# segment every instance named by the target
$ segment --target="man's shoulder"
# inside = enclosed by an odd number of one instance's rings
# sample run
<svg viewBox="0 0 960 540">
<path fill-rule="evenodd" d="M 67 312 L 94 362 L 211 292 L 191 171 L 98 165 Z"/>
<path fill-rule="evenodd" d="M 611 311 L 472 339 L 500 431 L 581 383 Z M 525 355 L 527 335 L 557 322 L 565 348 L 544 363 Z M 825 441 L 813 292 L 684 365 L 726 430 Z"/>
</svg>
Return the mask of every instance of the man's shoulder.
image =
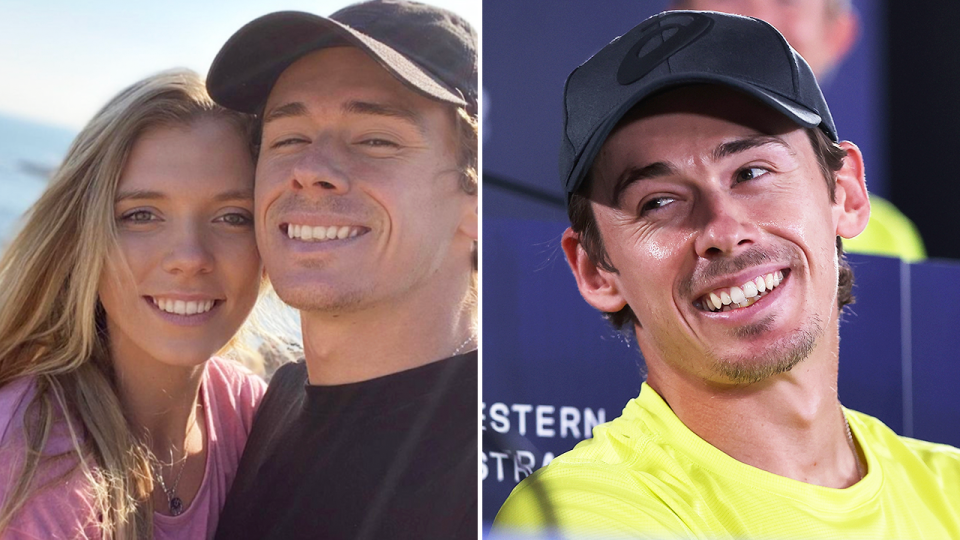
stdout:
<svg viewBox="0 0 960 540">
<path fill-rule="evenodd" d="M 270 387 L 295 385 L 299 387 L 306 383 L 307 377 L 307 372 L 305 359 L 301 358 L 299 360 L 287 363 L 278 368 L 271 379 L 270 383 Z"/>
<path fill-rule="evenodd" d="M 904 437 L 900 437 L 903 443 L 922 465 L 923 470 L 929 474 L 930 478 L 935 480 L 947 489 L 952 490 L 955 500 L 960 500 L 960 449 L 952 446 Z"/>
<path fill-rule="evenodd" d="M 952 485 L 960 486 L 960 449 L 949 445 L 926 441 L 898 435 L 879 420 L 871 416 L 854 411 L 848 411 L 852 426 L 856 431 L 861 443 L 870 447 L 871 453 L 885 457 L 901 466 L 911 468 L 915 474 L 921 469 L 943 479 L 953 479 Z"/>
<path fill-rule="evenodd" d="M 960 448 L 955 447 L 945 444 L 919 440 L 907 437 L 901 437 L 902 443 L 921 459 L 925 462 L 933 464 L 942 464 L 949 467 L 954 467 L 960 470 Z"/>
<path fill-rule="evenodd" d="M 301 396 L 304 392 L 304 387 L 307 381 L 308 377 L 305 361 L 302 359 L 294 362 L 290 362 L 280 367 L 273 375 L 268 386 L 266 394 L 264 397 L 263 407 L 275 401 L 286 402 L 296 396 Z"/>
<path fill-rule="evenodd" d="M 620 417 L 595 428 L 592 438 L 582 442 L 527 478 L 515 488 L 497 515 L 496 522 L 498 528 L 540 530 L 544 527 L 554 527 L 570 531 L 578 530 L 619 534 L 633 534 L 639 531 L 670 531 L 683 530 L 685 526 L 662 499 L 665 485 L 682 489 L 682 461 L 656 431 L 650 429 L 642 419 L 643 410 L 635 400 L 629 403 Z"/>
<path fill-rule="evenodd" d="M 307 379 L 305 363 L 301 360 L 283 365 L 274 373 L 256 411 L 245 454 L 257 454 L 253 449 L 259 449 L 263 445 L 270 445 L 274 439 L 290 425 L 295 422 L 296 415 L 291 415 L 291 410 L 299 405 L 304 398 L 304 386 Z"/>
<path fill-rule="evenodd" d="M 285 364 L 275 371 L 268 384 L 257 409 L 254 424 L 255 431 L 264 429 L 262 418 L 266 417 L 271 424 L 275 421 L 270 419 L 278 417 L 283 418 L 291 407 L 302 401 L 304 393 L 304 388 L 307 378 L 306 368 L 303 359 Z M 278 426 L 272 426 L 267 431 L 272 431 Z"/>
<path fill-rule="evenodd" d="M 864 413 L 847 410 L 852 428 L 856 431 L 861 443 L 884 448 L 884 453 L 896 458 L 898 454 L 906 452 L 924 462 L 928 463 L 960 468 L 960 449 L 947 444 L 925 441 L 897 434 L 880 420 Z"/>
</svg>

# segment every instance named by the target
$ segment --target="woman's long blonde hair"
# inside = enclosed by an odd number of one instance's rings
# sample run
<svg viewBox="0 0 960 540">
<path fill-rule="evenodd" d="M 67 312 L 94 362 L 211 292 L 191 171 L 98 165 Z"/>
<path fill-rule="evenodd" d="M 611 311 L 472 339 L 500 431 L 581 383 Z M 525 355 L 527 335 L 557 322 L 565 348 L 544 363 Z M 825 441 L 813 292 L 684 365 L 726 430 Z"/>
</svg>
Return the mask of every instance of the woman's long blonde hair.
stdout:
<svg viewBox="0 0 960 540">
<path fill-rule="evenodd" d="M 26 412 L 23 435 L 27 447 L 21 472 L 0 509 L 0 534 L 37 487 L 37 472 L 52 426 L 65 418 L 79 468 L 88 479 L 97 499 L 104 539 L 152 538 L 152 476 L 147 451 L 126 419 L 118 396 L 108 349 L 103 310 L 98 301 L 98 286 L 107 254 L 116 241 L 114 200 L 120 176 L 135 141 L 148 127 L 185 125 L 204 117 L 226 118 L 249 136 L 251 123 L 246 116 L 219 107 L 208 97 L 201 79 L 192 71 L 178 70 L 154 75 L 124 90 L 99 111 L 74 141 L 50 185 L 28 213 L 22 229 L 0 258 L 0 388 L 21 377 L 35 377 L 36 393 Z"/>
</svg>

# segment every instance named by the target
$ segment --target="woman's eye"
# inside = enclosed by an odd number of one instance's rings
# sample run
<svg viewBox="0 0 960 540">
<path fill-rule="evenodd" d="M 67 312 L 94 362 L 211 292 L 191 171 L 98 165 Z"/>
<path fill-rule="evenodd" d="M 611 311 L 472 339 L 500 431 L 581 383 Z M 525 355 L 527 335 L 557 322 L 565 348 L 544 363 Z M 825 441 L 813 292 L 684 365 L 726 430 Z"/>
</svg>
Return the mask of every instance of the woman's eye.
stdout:
<svg viewBox="0 0 960 540">
<path fill-rule="evenodd" d="M 145 223 L 156 220 L 156 216 L 152 212 L 145 210 L 134 210 L 136 211 L 129 212 L 121 216 L 122 221 L 130 223 Z"/>
<path fill-rule="evenodd" d="M 737 174 L 737 178 L 736 178 L 738 182 L 746 181 L 755 179 L 759 177 L 768 173 L 768 170 L 760 167 L 750 167 L 740 170 Z"/>
<path fill-rule="evenodd" d="M 655 211 L 662 208 L 675 201 L 675 199 L 671 197 L 656 197 L 644 203 L 641 208 L 641 215 L 644 215 L 652 211 Z"/>
</svg>

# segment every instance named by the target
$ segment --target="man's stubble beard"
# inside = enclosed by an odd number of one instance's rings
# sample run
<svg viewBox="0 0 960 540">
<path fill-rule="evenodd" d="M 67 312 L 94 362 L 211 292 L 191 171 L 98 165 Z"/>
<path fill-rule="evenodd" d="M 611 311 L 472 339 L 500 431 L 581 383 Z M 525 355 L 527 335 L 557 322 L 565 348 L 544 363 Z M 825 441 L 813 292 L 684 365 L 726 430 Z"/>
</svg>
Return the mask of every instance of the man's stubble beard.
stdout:
<svg viewBox="0 0 960 540">
<path fill-rule="evenodd" d="M 805 326 L 793 334 L 787 342 L 775 344 L 774 348 L 760 357 L 744 355 L 727 359 L 718 359 L 713 368 L 716 374 L 735 384 L 749 384 L 762 381 L 770 377 L 790 371 L 813 352 L 817 342 L 824 333 L 823 321 L 816 315 L 812 315 Z M 750 338 L 770 331 L 773 321 L 773 317 L 737 329 L 735 333 L 738 338 Z"/>
<path fill-rule="evenodd" d="M 349 312 L 358 309 L 364 302 L 365 294 L 360 288 L 346 289 L 342 287 L 337 288 L 327 285 L 318 288 L 315 284 L 305 283 L 288 285 L 281 279 L 272 281 L 274 290 L 282 301 L 291 307 L 304 312 L 321 312 L 328 313 Z"/>
<path fill-rule="evenodd" d="M 823 321 L 818 314 L 812 314 L 803 326 L 797 330 L 784 342 L 780 342 L 760 357 L 746 354 L 724 358 L 716 358 L 712 369 L 715 374 L 734 384 L 749 384 L 759 382 L 772 376 L 788 372 L 811 354 L 825 330 Z M 717 259 L 698 269 L 697 273 L 682 283 L 679 293 L 684 298 L 713 279 L 732 274 L 776 260 L 791 269 L 801 266 L 803 258 L 796 248 L 784 245 L 751 248 L 734 258 Z M 733 331 L 735 339 L 745 341 L 772 331 L 776 318 L 771 316 L 757 322 L 739 327 Z"/>
<path fill-rule="evenodd" d="M 331 296 L 311 294 L 311 291 L 298 290 L 283 292 L 277 290 L 278 296 L 288 305 L 303 312 L 313 312 L 336 313 L 355 311 L 362 304 L 363 296 L 359 291 L 350 291 Z"/>
</svg>

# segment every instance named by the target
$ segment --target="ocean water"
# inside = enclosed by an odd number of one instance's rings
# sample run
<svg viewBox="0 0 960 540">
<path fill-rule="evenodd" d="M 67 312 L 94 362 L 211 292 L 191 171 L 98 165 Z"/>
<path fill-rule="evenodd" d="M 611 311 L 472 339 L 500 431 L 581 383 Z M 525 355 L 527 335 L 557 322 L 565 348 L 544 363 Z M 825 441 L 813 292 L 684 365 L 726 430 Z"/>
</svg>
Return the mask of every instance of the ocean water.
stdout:
<svg viewBox="0 0 960 540">
<path fill-rule="evenodd" d="M 8 116 L 0 115 L 0 246 L 6 245 L 17 228 L 23 214 L 41 194 L 47 183 L 49 176 L 59 165 L 77 132 L 67 129 L 43 124 Z"/>
</svg>

